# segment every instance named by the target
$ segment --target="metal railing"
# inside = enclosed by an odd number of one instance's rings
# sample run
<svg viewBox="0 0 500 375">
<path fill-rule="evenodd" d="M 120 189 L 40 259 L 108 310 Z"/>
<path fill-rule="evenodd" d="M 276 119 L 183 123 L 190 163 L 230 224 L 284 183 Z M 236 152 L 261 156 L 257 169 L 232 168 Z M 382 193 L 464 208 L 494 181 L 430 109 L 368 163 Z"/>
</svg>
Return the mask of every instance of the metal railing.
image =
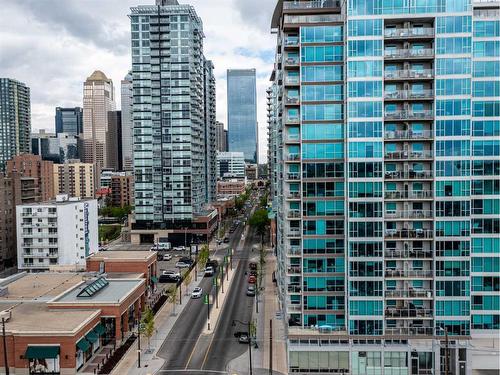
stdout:
<svg viewBox="0 0 500 375">
<path fill-rule="evenodd" d="M 424 190 L 422 191 L 413 191 L 409 192 L 401 191 L 385 191 L 384 195 L 385 199 L 429 199 L 433 198 L 433 191 L 429 190 Z"/>
<path fill-rule="evenodd" d="M 385 274 L 385 276 L 390 278 L 393 277 L 399 278 L 400 277 L 419 277 L 426 278 L 433 277 L 433 271 L 431 270 L 408 270 L 390 269 L 386 269 Z"/>
<path fill-rule="evenodd" d="M 400 151 L 388 152 L 384 154 L 385 159 L 401 160 L 412 159 L 432 159 L 433 157 L 433 152 L 430 150 L 424 150 L 422 151 Z"/>
<path fill-rule="evenodd" d="M 405 258 L 403 259 L 412 258 L 425 258 L 429 259 L 432 258 L 432 251 L 430 250 L 417 249 L 413 248 L 415 249 L 404 250 L 398 249 L 386 249 L 384 253 L 386 258 Z"/>
<path fill-rule="evenodd" d="M 417 290 L 413 289 L 415 290 L 386 290 L 385 293 L 385 297 L 388 298 L 432 298 L 433 293 L 432 290 Z"/>
<path fill-rule="evenodd" d="M 287 14 L 284 18 L 284 24 L 305 24 L 324 23 L 339 22 L 343 22 L 344 18 L 342 15 L 331 14 L 317 15 L 293 15 Z"/>
<path fill-rule="evenodd" d="M 301 214 L 300 216 L 300 210 L 289 210 L 287 214 L 287 218 L 300 218 Z"/>
<path fill-rule="evenodd" d="M 406 210 L 386 211 L 385 213 L 385 217 L 388 218 L 398 218 L 419 219 L 432 218 L 433 216 L 433 211 L 431 210 L 421 210 L 417 209 L 419 210 Z"/>
<path fill-rule="evenodd" d="M 289 154 L 287 155 L 286 156 L 286 160 L 291 161 L 300 161 L 300 155 L 298 154 Z"/>
<path fill-rule="evenodd" d="M 423 57 L 434 57 L 434 50 L 430 48 L 424 48 L 422 49 L 389 49 L 384 51 L 384 56 L 387 58 L 402 58 Z"/>
<path fill-rule="evenodd" d="M 405 238 L 432 239 L 434 234 L 433 235 L 433 230 L 423 229 L 406 229 L 400 230 L 394 229 L 385 229 L 385 238 Z"/>
<path fill-rule="evenodd" d="M 418 111 L 416 112 L 404 110 L 399 110 L 392 112 L 385 112 L 385 118 L 391 120 L 412 120 L 433 119 L 433 110 L 428 110 Z"/>
<path fill-rule="evenodd" d="M 387 99 L 420 99 L 433 98 L 434 94 L 433 90 L 424 90 L 420 91 L 406 90 L 395 90 L 397 91 L 386 92 L 388 91 L 384 92 L 384 98 Z"/>
<path fill-rule="evenodd" d="M 290 84 L 294 85 L 299 84 L 300 81 L 298 76 L 285 76 L 285 84 Z"/>
<path fill-rule="evenodd" d="M 338 8 L 341 6 L 339 0 L 316 0 L 312 1 L 303 1 L 283 2 L 283 9 L 286 10 L 292 9 L 293 10 L 311 9 L 332 8 Z"/>
<path fill-rule="evenodd" d="M 384 37 L 401 38 L 416 37 L 421 36 L 430 37 L 434 36 L 434 28 L 425 28 L 421 27 L 421 28 L 414 27 L 412 28 L 386 28 L 384 31 Z"/>
<path fill-rule="evenodd" d="M 301 286 L 295 285 L 288 285 L 288 292 L 295 293 L 300 293 L 302 289 Z"/>
<path fill-rule="evenodd" d="M 397 327 L 395 328 L 386 328 L 385 330 L 385 334 L 388 335 L 401 335 L 422 336 L 433 336 L 433 331 L 434 331 L 432 327 Z M 418 373 L 421 374 L 421 372 Z"/>
<path fill-rule="evenodd" d="M 425 317 L 432 318 L 433 316 L 433 310 L 429 309 L 419 308 L 387 308 L 385 312 L 385 316 L 388 317 Z"/>
<path fill-rule="evenodd" d="M 399 139 L 403 140 L 412 139 L 428 139 L 432 138 L 432 131 L 428 130 L 419 131 L 405 130 L 397 130 L 395 131 L 386 131 L 384 135 L 386 139 Z"/>
<path fill-rule="evenodd" d="M 286 194 L 286 198 L 289 199 L 300 199 L 300 192 L 290 192 Z"/>
<path fill-rule="evenodd" d="M 433 172 L 431 171 L 418 171 L 410 170 L 408 171 L 386 171 L 384 175 L 385 179 L 429 179 L 433 177 Z"/>
<path fill-rule="evenodd" d="M 299 266 L 288 266 L 287 269 L 287 273 L 292 274 L 300 274 L 301 272 L 301 267 Z"/>
<path fill-rule="evenodd" d="M 300 237 L 301 235 L 301 231 L 299 230 L 295 230 L 289 229 L 286 233 L 287 237 Z"/>
<path fill-rule="evenodd" d="M 284 41 L 284 45 L 287 46 L 298 46 L 299 42 L 299 38 L 297 37 L 286 37 Z"/>
<path fill-rule="evenodd" d="M 300 246 L 296 246 L 290 245 L 288 248 L 288 254 L 293 255 L 301 255 L 301 250 Z"/>
<path fill-rule="evenodd" d="M 286 176 L 288 180 L 299 180 L 300 178 L 300 173 L 298 172 L 289 172 L 291 173 L 287 173 Z"/>
<path fill-rule="evenodd" d="M 387 79 L 402 79 L 423 78 L 433 78 L 434 74 L 433 70 L 431 69 L 416 70 L 410 69 L 400 70 L 390 71 L 388 70 L 384 71 L 384 77 Z"/>
<path fill-rule="evenodd" d="M 287 57 L 284 61 L 285 66 L 294 66 L 299 65 L 299 60 L 300 59 L 296 58 Z"/>
<path fill-rule="evenodd" d="M 288 104 L 299 104 L 299 98 L 297 97 L 292 97 L 286 96 L 285 99 L 285 103 Z"/>
</svg>

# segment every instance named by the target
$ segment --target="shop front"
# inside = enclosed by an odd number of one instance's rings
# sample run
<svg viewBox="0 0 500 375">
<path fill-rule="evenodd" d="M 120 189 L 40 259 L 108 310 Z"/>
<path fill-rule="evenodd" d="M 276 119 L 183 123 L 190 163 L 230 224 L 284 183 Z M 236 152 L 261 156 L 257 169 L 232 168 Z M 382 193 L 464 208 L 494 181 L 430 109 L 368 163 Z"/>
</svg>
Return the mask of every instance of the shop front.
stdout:
<svg viewBox="0 0 500 375">
<path fill-rule="evenodd" d="M 41 374 L 56 375 L 60 374 L 60 346 L 28 345 L 27 349 L 24 356 L 29 364 L 29 374 Z"/>
</svg>

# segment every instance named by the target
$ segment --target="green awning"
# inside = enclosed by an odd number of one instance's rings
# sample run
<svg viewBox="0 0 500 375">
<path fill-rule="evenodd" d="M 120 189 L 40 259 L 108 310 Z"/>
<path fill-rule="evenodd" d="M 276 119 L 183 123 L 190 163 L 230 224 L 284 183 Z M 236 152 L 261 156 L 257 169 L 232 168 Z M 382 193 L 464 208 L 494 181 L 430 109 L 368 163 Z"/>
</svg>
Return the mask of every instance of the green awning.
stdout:
<svg viewBox="0 0 500 375">
<path fill-rule="evenodd" d="M 94 343 L 98 341 L 98 336 L 94 331 L 90 331 L 85 337 L 85 339 L 91 343 Z"/>
<path fill-rule="evenodd" d="M 76 347 L 82 351 L 85 352 L 90 348 L 91 344 L 84 338 L 83 338 L 76 343 Z"/>
<path fill-rule="evenodd" d="M 158 278 L 156 276 L 152 276 L 151 279 L 152 282 L 154 283 L 158 283 Z"/>
<path fill-rule="evenodd" d="M 28 359 L 39 359 L 56 358 L 59 354 L 60 350 L 60 346 L 28 346 L 25 354 L 25 358 Z"/>
<path fill-rule="evenodd" d="M 93 330 L 96 334 L 100 336 L 104 334 L 105 333 L 105 329 L 103 325 L 100 322 L 98 325 L 93 328 Z"/>
</svg>

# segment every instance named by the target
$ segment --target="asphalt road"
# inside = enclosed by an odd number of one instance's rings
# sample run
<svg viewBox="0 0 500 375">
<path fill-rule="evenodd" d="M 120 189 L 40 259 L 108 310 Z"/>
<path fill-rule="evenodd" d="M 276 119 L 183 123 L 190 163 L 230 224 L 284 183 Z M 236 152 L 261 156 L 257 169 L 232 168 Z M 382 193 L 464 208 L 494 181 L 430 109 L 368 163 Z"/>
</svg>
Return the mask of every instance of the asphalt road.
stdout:
<svg viewBox="0 0 500 375">
<path fill-rule="evenodd" d="M 165 359 L 165 364 L 160 372 L 164 374 L 184 372 L 196 374 L 203 374 L 206 370 L 218 371 L 223 371 L 230 360 L 240 355 L 246 350 L 247 346 L 238 343 L 234 335 L 235 330 L 246 331 L 246 327 L 232 327 L 232 320 L 236 319 L 244 321 L 250 319 L 253 303 L 253 299 L 246 296 L 246 272 L 248 255 L 253 244 L 259 241 L 253 230 L 250 230 L 246 238 L 243 250 L 235 251 L 234 262 L 238 262 L 237 272 L 234 276 L 233 283 L 216 327 L 210 327 L 216 334 L 203 335 L 202 331 L 207 327 L 207 308 L 202 299 L 190 300 L 183 313 L 177 320 L 169 335 L 158 352 L 159 356 Z M 243 225 L 239 225 L 235 232 L 230 237 L 229 247 L 236 249 L 244 229 Z M 204 293 L 212 291 L 212 277 L 203 279 L 200 285 Z M 217 252 L 215 258 L 222 258 L 227 250 L 227 244 L 222 244 Z"/>
</svg>

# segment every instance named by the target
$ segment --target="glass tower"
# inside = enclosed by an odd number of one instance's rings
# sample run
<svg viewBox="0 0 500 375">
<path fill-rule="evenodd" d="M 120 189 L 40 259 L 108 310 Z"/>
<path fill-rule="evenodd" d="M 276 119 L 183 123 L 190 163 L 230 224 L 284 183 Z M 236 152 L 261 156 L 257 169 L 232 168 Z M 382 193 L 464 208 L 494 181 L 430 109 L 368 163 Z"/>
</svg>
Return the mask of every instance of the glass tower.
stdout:
<svg viewBox="0 0 500 375">
<path fill-rule="evenodd" d="M 30 89 L 23 83 L 13 79 L 5 78 L 0 78 L 0 172 L 5 172 L 6 162 L 18 154 L 30 152 L 31 117 L 30 94 Z"/>
<path fill-rule="evenodd" d="M 469 374 L 484 370 L 498 371 L 500 312 L 500 9 L 499 1 L 443 0 L 357 0 L 337 1 L 279 1 L 273 16 L 272 26 L 277 32 L 277 55 L 268 96 L 268 111 L 273 207 L 277 214 L 278 282 L 288 335 L 289 369 L 291 373 L 412 374 Z"/>
<path fill-rule="evenodd" d="M 255 69 L 229 69 L 227 72 L 227 98 L 228 102 L 227 106 L 228 114 L 228 148 L 229 152 L 243 152 L 245 156 L 245 161 L 249 163 L 256 164 L 258 159 L 258 132 L 256 98 L 256 73 Z"/>
<path fill-rule="evenodd" d="M 77 136 L 83 132 L 83 111 L 81 107 L 66 108 L 56 107 L 55 124 L 56 134 L 63 133 L 70 135 Z"/>
<path fill-rule="evenodd" d="M 196 214 L 202 212 L 203 205 L 208 201 L 215 184 L 210 179 L 206 171 L 215 170 L 215 149 L 212 150 L 211 141 L 215 142 L 215 91 L 210 88 L 214 83 L 211 64 L 206 61 L 203 54 L 203 31 L 202 22 L 191 5 L 179 5 L 177 1 L 157 1 L 157 6 L 140 6 L 131 8 L 132 68 L 133 95 L 135 200 L 135 214 L 137 227 L 144 225 L 165 228 L 175 223 L 190 222 Z"/>
</svg>

